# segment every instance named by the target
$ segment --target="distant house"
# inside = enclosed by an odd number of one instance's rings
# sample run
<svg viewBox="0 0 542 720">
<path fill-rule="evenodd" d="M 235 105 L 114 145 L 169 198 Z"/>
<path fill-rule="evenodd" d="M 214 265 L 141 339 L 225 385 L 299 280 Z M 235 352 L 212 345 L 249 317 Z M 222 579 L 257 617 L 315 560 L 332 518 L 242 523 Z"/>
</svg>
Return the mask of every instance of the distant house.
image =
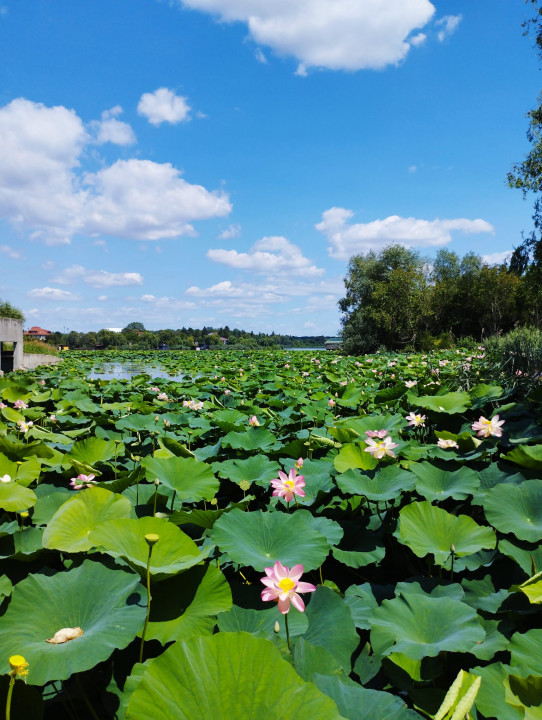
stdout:
<svg viewBox="0 0 542 720">
<path fill-rule="evenodd" d="M 325 346 L 326 350 L 337 350 L 341 348 L 342 346 L 342 338 L 338 338 L 337 337 L 333 338 L 330 338 L 325 340 Z"/>
<path fill-rule="evenodd" d="M 224 337 L 219 337 L 220 342 L 224 345 L 227 345 L 228 341 L 228 339 Z M 210 332 L 212 333 L 207 333 L 207 336 L 216 336 L 219 334 L 216 332 Z"/>
<path fill-rule="evenodd" d="M 38 326 L 33 326 L 22 334 L 28 339 L 35 339 L 43 341 L 47 339 L 53 333 Z"/>
</svg>

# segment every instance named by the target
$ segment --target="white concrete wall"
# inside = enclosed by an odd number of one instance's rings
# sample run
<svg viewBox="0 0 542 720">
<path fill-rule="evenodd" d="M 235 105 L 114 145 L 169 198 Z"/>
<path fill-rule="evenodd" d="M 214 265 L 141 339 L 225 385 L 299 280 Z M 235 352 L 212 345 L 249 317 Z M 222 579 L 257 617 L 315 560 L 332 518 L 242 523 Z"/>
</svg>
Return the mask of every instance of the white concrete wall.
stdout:
<svg viewBox="0 0 542 720">
<path fill-rule="evenodd" d="M 61 358 L 52 355 L 38 354 L 32 354 L 24 353 L 23 357 L 22 368 L 27 370 L 34 369 L 41 365 L 55 364 L 61 362 Z"/>
</svg>

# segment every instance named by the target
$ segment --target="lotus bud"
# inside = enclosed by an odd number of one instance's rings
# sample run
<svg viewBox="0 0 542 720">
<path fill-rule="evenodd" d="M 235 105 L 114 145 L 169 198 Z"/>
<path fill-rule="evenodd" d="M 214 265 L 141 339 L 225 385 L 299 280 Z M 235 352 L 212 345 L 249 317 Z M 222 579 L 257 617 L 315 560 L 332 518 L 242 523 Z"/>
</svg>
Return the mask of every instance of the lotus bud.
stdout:
<svg viewBox="0 0 542 720">
<path fill-rule="evenodd" d="M 278 621 L 275 621 L 274 627 L 274 631 L 275 633 L 279 633 L 280 629 L 280 626 Z"/>
<path fill-rule="evenodd" d="M 450 547 L 450 552 L 453 554 L 455 554 L 455 546 L 453 543 Z"/>
<path fill-rule="evenodd" d="M 158 487 L 160 483 L 159 479 L 157 478 L 155 478 L 154 483 L 156 487 Z"/>
<path fill-rule="evenodd" d="M 152 547 L 159 541 L 160 537 L 158 534 L 153 533 L 149 533 L 145 535 L 145 540 L 149 547 Z"/>
</svg>

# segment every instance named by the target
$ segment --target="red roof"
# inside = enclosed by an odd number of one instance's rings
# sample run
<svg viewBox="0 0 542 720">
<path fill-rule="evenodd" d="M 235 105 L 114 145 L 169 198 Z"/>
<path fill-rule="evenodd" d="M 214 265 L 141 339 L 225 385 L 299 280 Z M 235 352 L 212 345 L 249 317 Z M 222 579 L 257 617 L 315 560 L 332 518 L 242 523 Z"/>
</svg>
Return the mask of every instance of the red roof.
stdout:
<svg viewBox="0 0 542 720">
<path fill-rule="evenodd" d="M 43 329 L 37 326 L 33 326 L 27 331 L 23 334 L 41 335 L 45 335 L 52 334 L 51 331 Z"/>
</svg>

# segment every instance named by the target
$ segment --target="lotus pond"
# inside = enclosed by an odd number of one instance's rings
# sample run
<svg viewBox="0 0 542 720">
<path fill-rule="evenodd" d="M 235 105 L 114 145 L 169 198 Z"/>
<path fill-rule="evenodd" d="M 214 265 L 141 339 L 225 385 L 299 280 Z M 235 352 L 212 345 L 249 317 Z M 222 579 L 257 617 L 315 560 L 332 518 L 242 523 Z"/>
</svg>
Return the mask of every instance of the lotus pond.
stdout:
<svg viewBox="0 0 542 720">
<path fill-rule="evenodd" d="M 445 351 L 432 355 L 376 355 L 357 358 L 310 352 L 179 352 L 106 355 L 110 363 L 137 362 L 150 369 L 129 380 L 95 377 L 96 355 L 71 353 L 62 364 L 0 378 L 0 553 L 3 573 L 0 578 L 0 693 L 13 718 L 145 718 L 205 720 L 291 720 L 393 720 L 478 718 L 510 720 L 542 718 L 542 391 L 535 383 L 519 388 L 492 380 L 481 352 Z"/>
</svg>

